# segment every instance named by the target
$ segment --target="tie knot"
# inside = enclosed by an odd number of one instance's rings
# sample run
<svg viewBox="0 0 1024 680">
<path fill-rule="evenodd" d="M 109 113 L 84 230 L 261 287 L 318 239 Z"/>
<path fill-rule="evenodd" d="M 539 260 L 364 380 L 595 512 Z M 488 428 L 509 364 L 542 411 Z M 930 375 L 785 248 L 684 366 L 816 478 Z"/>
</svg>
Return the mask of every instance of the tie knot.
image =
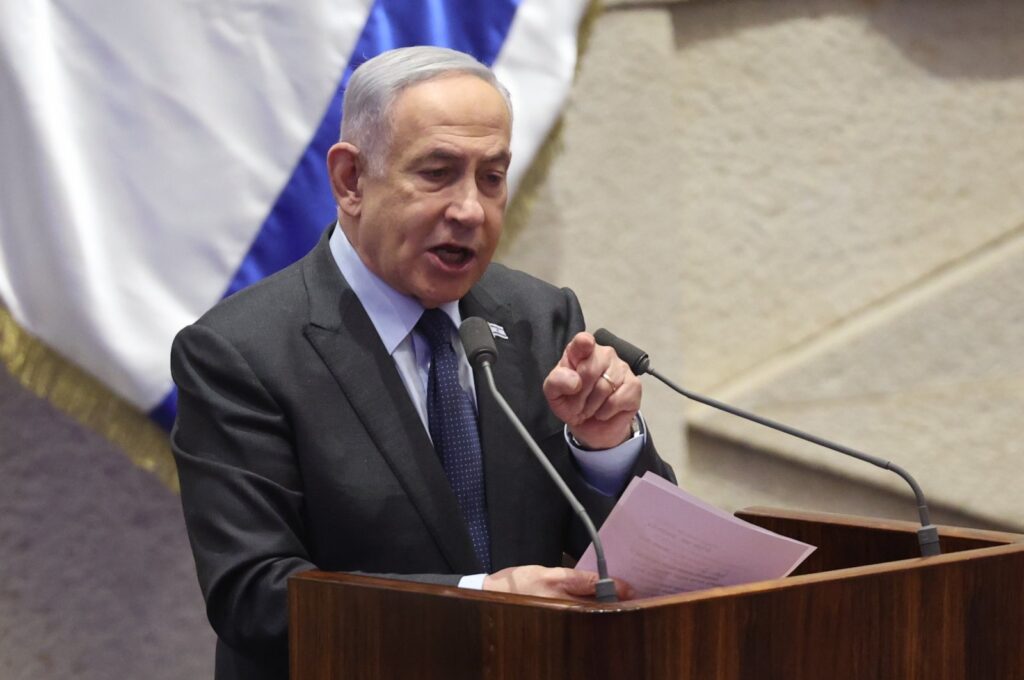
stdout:
<svg viewBox="0 0 1024 680">
<path fill-rule="evenodd" d="M 424 335 L 430 346 L 432 352 L 436 352 L 438 349 L 451 346 L 451 332 L 453 324 L 449 316 L 439 308 L 425 310 L 416 325 L 416 329 Z"/>
</svg>

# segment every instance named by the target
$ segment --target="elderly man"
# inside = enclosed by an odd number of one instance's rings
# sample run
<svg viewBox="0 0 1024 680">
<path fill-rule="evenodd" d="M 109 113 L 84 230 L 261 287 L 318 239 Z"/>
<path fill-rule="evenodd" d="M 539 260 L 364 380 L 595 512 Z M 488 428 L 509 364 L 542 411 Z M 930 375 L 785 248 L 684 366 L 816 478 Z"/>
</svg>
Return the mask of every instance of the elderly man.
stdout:
<svg viewBox="0 0 1024 680">
<path fill-rule="evenodd" d="M 224 301 L 177 336 L 172 355 L 173 375 L 180 389 L 179 416 L 171 439 L 182 485 L 182 502 L 209 617 L 218 635 L 217 678 L 287 678 L 286 579 L 308 569 L 374 572 L 440 583 L 557 597 L 586 597 L 593 594 L 595 575 L 559 567 L 564 552 L 577 556 L 589 542 L 582 528 L 470 368 L 457 339 L 457 325 L 468 316 L 481 316 L 498 330 L 497 385 L 599 525 L 631 476 L 649 469 L 671 478 L 672 472 L 656 455 L 638 415 L 641 385 L 618 357 L 587 334 L 575 295 L 490 262 L 502 231 L 512 114 L 508 95 L 488 69 L 466 55 L 440 48 L 408 48 L 383 54 L 356 69 L 346 92 L 341 140 L 329 152 L 327 163 L 339 218 L 309 255 L 278 274 Z"/>
</svg>

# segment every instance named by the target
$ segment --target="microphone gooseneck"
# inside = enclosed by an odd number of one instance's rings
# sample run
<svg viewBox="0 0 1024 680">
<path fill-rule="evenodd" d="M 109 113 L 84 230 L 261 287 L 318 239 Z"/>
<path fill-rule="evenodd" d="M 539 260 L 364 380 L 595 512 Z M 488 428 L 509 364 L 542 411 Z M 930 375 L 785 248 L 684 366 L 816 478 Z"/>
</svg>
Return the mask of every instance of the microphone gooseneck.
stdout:
<svg viewBox="0 0 1024 680">
<path fill-rule="evenodd" d="M 595 526 L 584 508 L 558 473 L 498 390 L 494 380 L 491 365 L 497 362 L 497 352 L 493 336 L 487 322 L 478 317 L 470 317 L 463 321 L 459 329 L 460 338 L 471 365 L 483 372 L 489 389 L 494 398 L 533 454 L 563 495 L 584 525 L 592 540 L 595 550 L 599 579 L 595 587 L 595 598 L 601 602 L 617 602 L 617 596 L 613 580 L 608 575 L 603 547 Z"/>
<path fill-rule="evenodd" d="M 941 554 L 937 527 L 931 524 L 928 508 L 923 491 L 915 479 L 905 469 L 894 463 L 831 441 L 702 395 L 684 389 L 652 368 L 647 353 L 602 328 L 593 334 L 599 344 L 612 347 L 636 375 L 649 374 L 683 396 L 716 409 L 863 461 L 880 468 L 894 472 L 907 482 L 915 495 L 921 527 L 917 532 L 921 555 L 927 557 Z"/>
</svg>

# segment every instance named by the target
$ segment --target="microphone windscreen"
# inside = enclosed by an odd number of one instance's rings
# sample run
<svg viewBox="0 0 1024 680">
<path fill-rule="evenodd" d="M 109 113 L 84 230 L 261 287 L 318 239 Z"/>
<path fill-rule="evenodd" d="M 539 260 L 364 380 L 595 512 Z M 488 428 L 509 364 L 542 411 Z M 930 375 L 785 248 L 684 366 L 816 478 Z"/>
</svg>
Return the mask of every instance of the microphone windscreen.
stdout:
<svg viewBox="0 0 1024 680">
<path fill-rule="evenodd" d="M 595 339 L 598 344 L 613 348 L 619 357 L 628 364 L 632 372 L 638 376 L 647 372 L 650 364 L 649 356 L 645 351 L 618 337 L 606 329 L 600 328 L 594 334 Z"/>
<path fill-rule="evenodd" d="M 481 362 L 486 360 L 492 365 L 497 363 L 497 351 L 493 335 L 488 323 L 479 317 L 471 317 L 464 320 L 460 326 L 459 331 L 460 338 L 470 364 L 474 368 L 479 367 Z"/>
</svg>

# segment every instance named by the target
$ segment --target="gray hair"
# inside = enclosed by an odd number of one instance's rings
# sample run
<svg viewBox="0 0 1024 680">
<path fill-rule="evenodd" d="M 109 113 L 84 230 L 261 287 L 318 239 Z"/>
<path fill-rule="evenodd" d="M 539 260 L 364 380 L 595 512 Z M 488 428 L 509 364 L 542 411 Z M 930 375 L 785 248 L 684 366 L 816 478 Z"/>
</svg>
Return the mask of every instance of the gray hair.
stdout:
<svg viewBox="0 0 1024 680">
<path fill-rule="evenodd" d="M 512 107 L 509 93 L 489 68 L 468 54 L 442 47 L 414 46 L 387 51 L 363 63 L 351 75 L 344 96 L 340 138 L 359 148 L 371 173 L 378 175 L 383 173 L 384 158 L 390 146 L 392 131 L 391 107 L 398 95 L 406 88 L 429 80 L 463 74 L 475 76 L 493 86 L 504 97 L 511 121 Z"/>
</svg>

